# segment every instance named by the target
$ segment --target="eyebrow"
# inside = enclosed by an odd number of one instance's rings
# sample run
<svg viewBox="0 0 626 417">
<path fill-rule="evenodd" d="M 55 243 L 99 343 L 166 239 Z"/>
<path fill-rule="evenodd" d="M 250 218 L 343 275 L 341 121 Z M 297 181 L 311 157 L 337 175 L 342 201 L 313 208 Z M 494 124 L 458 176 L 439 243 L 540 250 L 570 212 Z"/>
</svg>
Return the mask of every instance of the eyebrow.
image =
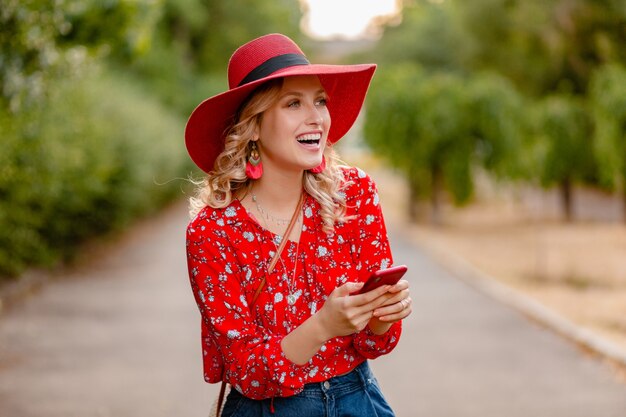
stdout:
<svg viewBox="0 0 626 417">
<path fill-rule="evenodd" d="M 291 95 L 292 96 L 300 97 L 304 96 L 304 94 L 300 92 L 296 91 L 288 91 L 281 94 L 280 98 L 283 98 Z M 326 93 L 324 89 L 320 89 L 314 93 L 316 94 L 314 95 L 324 94 Z"/>
</svg>

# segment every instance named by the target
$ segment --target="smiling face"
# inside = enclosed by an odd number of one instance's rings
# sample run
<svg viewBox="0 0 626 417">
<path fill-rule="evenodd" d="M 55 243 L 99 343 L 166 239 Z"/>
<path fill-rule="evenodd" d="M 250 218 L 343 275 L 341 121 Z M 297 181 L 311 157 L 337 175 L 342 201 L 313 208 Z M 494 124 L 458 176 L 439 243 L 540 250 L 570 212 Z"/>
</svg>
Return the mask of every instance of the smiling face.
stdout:
<svg viewBox="0 0 626 417">
<path fill-rule="evenodd" d="M 285 78 L 282 85 L 277 101 L 263 115 L 258 130 L 259 146 L 263 163 L 264 169 L 301 172 L 321 165 L 323 153 L 326 143 L 331 121 L 329 112 L 326 106 L 326 94 L 317 76 L 295 76 Z"/>
</svg>

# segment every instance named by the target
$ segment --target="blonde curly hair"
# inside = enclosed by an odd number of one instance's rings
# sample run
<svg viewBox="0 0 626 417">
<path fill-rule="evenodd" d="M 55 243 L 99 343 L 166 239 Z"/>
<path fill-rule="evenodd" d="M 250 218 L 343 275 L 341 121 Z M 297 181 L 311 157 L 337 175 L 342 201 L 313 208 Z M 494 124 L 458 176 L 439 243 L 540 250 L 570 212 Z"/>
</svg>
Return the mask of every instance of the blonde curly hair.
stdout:
<svg viewBox="0 0 626 417">
<path fill-rule="evenodd" d="M 229 128 L 226 136 L 224 149 L 217 158 L 213 169 L 202 181 L 194 181 L 197 187 L 195 196 L 190 198 L 190 217 L 195 217 L 204 207 L 223 208 L 227 206 L 237 197 L 245 194 L 250 190 L 253 181 L 246 176 L 245 169 L 255 129 L 261 124 L 264 112 L 270 108 L 278 99 L 284 79 L 280 78 L 264 83 L 244 102 L 235 118 L 235 123 Z M 346 201 L 342 190 L 349 185 L 344 176 L 341 168 L 344 164 L 339 158 L 331 145 L 327 143 L 324 153 L 327 167 L 320 173 L 303 172 L 303 189 L 320 203 L 324 231 L 329 234 L 333 232 L 335 223 L 350 220 L 346 215 Z"/>
</svg>

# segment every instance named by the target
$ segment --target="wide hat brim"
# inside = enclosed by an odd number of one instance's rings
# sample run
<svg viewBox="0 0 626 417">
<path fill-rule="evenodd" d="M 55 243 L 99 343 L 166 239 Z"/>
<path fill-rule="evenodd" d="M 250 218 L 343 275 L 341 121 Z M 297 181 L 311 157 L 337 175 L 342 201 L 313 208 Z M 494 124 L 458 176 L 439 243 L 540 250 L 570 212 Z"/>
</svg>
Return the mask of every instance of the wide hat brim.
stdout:
<svg viewBox="0 0 626 417">
<path fill-rule="evenodd" d="M 224 148 L 224 142 L 227 130 L 234 122 L 233 118 L 241 105 L 252 92 L 262 84 L 273 79 L 292 76 L 307 75 L 317 75 L 328 97 L 327 104 L 331 119 L 331 127 L 327 137 L 330 144 L 335 143 L 347 133 L 354 123 L 359 113 L 376 67 L 376 64 L 337 65 L 309 64 L 283 68 L 266 77 L 248 83 L 207 99 L 198 105 L 192 113 L 187 123 L 185 131 L 185 141 L 188 152 L 194 163 L 205 172 L 212 172 L 215 160 Z"/>
</svg>

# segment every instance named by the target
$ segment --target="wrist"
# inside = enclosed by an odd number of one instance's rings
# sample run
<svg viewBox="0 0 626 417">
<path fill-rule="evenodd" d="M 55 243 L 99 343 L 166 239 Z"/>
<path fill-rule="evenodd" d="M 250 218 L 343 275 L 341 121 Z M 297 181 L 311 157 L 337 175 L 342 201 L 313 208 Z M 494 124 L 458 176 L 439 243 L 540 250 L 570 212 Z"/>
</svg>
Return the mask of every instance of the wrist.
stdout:
<svg viewBox="0 0 626 417">
<path fill-rule="evenodd" d="M 382 321 L 375 317 L 369 321 L 368 326 L 368 327 L 371 332 L 372 333 L 376 335 L 382 335 L 388 331 L 391 327 L 393 323 L 385 322 Z"/>
<path fill-rule="evenodd" d="M 332 333 L 329 329 L 331 327 L 327 325 L 322 309 L 310 318 L 314 334 L 319 338 L 318 341 L 321 345 L 335 336 Z"/>
</svg>

